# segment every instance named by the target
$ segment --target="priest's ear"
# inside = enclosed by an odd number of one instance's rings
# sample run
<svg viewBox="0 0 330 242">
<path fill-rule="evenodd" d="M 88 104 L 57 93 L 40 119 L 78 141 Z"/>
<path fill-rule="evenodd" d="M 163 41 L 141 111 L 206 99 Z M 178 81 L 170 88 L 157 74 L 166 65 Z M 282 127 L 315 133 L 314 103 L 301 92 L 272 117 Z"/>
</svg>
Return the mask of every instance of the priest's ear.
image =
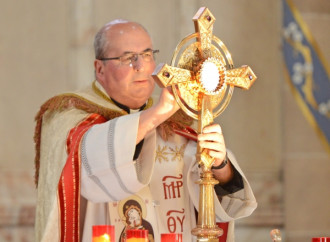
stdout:
<svg viewBox="0 0 330 242">
<path fill-rule="evenodd" d="M 104 70 L 105 66 L 103 61 L 101 60 L 96 59 L 94 62 L 95 74 L 96 79 L 100 81 L 102 81 L 104 78 Z"/>
</svg>

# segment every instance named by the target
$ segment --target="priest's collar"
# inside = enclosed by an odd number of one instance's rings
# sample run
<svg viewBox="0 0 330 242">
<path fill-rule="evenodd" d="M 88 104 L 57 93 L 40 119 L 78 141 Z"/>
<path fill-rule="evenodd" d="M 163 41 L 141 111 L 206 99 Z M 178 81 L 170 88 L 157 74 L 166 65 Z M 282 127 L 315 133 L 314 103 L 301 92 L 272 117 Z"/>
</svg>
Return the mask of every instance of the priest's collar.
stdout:
<svg viewBox="0 0 330 242">
<path fill-rule="evenodd" d="M 112 100 L 115 105 L 124 110 L 128 113 L 134 113 L 142 110 L 146 107 L 146 103 L 142 105 L 139 109 L 131 109 L 128 107 L 118 102 L 112 98 L 110 96 L 111 101 Z"/>
<path fill-rule="evenodd" d="M 122 109 L 128 113 L 135 113 L 141 111 L 146 108 L 148 108 L 152 105 L 152 101 L 150 98 L 147 103 L 143 104 L 139 109 L 131 109 L 125 105 L 122 104 L 110 97 L 108 95 L 105 90 L 102 86 L 98 81 L 94 81 L 93 84 L 93 89 L 96 93 L 97 94 L 107 101 L 112 103 L 116 105 L 118 107 Z"/>
</svg>

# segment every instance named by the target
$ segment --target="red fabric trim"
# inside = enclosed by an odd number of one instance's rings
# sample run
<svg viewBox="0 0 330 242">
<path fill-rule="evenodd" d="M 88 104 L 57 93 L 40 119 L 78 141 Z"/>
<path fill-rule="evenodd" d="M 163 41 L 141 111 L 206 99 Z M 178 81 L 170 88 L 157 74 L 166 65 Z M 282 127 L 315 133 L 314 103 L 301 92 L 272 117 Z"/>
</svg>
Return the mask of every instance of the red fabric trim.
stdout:
<svg viewBox="0 0 330 242">
<path fill-rule="evenodd" d="M 222 222 L 220 223 L 221 222 L 217 223 L 218 227 L 222 229 L 223 229 L 223 235 L 219 237 L 219 242 L 226 242 L 227 240 L 228 228 L 229 222 Z"/>
<path fill-rule="evenodd" d="M 198 135 L 196 131 L 192 128 L 188 126 L 184 127 L 186 128 L 180 129 L 175 129 L 174 127 L 174 132 L 177 134 L 187 138 L 193 140 L 197 142 L 197 137 Z"/>
<path fill-rule="evenodd" d="M 80 242 L 79 228 L 80 224 L 79 225 L 80 188 L 80 145 L 82 137 L 89 128 L 96 124 L 103 123 L 107 121 L 105 118 L 98 114 L 90 114 L 87 118 L 80 122 L 77 126 L 70 130 L 67 140 L 67 149 L 68 155 L 66 163 L 62 171 L 58 185 L 58 190 L 60 214 L 60 242 Z"/>
</svg>

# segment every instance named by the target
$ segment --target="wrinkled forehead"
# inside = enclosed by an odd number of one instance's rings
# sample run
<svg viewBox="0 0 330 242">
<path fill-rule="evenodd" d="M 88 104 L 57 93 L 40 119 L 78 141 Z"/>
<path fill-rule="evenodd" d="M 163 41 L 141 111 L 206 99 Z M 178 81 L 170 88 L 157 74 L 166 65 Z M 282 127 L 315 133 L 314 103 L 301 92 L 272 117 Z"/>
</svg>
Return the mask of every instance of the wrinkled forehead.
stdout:
<svg viewBox="0 0 330 242">
<path fill-rule="evenodd" d="M 111 51 L 123 52 L 124 51 L 131 51 L 133 52 L 142 51 L 148 48 L 152 48 L 152 42 L 150 37 L 146 30 L 140 25 L 135 23 L 130 22 L 128 23 L 121 23 L 108 27 L 107 32 L 107 37 L 109 42 L 109 46 L 108 50 Z"/>
</svg>

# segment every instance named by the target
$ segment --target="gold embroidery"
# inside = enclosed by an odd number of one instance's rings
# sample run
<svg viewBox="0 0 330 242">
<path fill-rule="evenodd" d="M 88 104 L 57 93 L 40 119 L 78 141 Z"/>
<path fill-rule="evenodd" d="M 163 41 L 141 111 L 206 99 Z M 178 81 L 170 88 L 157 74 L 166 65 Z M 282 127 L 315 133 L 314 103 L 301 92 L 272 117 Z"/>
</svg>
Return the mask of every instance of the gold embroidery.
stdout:
<svg viewBox="0 0 330 242">
<path fill-rule="evenodd" d="M 101 97 L 108 102 L 109 102 L 113 104 L 115 103 L 106 95 L 96 86 L 96 81 L 95 79 L 92 85 L 93 90 L 97 95 Z"/>
<path fill-rule="evenodd" d="M 170 153 L 166 152 L 167 148 L 167 146 L 163 146 L 162 149 L 160 145 L 158 145 L 157 148 L 156 152 L 156 156 L 155 161 L 159 160 L 160 164 L 162 161 L 162 160 L 165 161 L 169 161 L 168 157 L 166 156 Z"/>
<path fill-rule="evenodd" d="M 184 149 L 185 151 L 186 144 L 182 144 L 180 148 L 177 146 L 174 148 L 168 148 L 172 151 L 171 156 L 172 154 L 172 160 L 175 161 L 175 160 L 179 161 L 183 161 Z"/>
<path fill-rule="evenodd" d="M 184 152 L 186 147 L 186 144 L 184 144 L 179 147 L 180 146 L 176 146 L 173 148 L 166 146 L 166 145 L 161 147 L 159 144 L 157 147 L 155 161 L 157 162 L 158 160 L 161 164 L 162 161 L 170 162 L 168 161 L 176 161 L 178 162 L 183 161 Z"/>
</svg>

